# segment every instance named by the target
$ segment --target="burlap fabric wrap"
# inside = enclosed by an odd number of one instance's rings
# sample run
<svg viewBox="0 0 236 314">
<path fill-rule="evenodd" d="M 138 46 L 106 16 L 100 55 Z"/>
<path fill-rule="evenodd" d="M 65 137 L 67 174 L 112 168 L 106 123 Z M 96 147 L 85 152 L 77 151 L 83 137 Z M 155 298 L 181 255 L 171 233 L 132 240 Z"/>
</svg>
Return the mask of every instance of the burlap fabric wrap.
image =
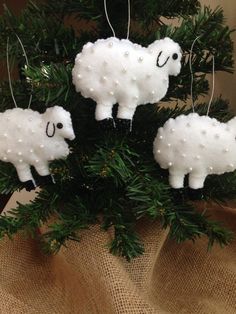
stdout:
<svg viewBox="0 0 236 314">
<path fill-rule="evenodd" d="M 71 243 L 67 249 L 65 247 L 57 256 L 47 257 L 41 253 L 36 241 L 26 239 L 22 236 L 17 236 L 14 241 L 5 240 L 0 243 L 1 257 L 0 292 L 0 301 L 1 313 L 29 313 L 72 314 L 77 313 L 88 314 L 99 313 L 103 314 L 122 313 L 138 314 L 145 313 L 186 313 L 190 314 L 199 313 L 203 314 L 220 313 L 236 313 L 236 242 L 224 249 L 217 247 L 210 253 L 206 253 L 207 240 L 199 240 L 195 245 L 189 242 L 178 245 L 173 241 L 169 240 L 167 232 L 160 229 L 157 223 L 140 222 L 138 229 L 145 243 L 146 252 L 143 256 L 129 263 L 108 253 L 107 249 L 104 244 L 109 241 L 110 235 L 100 230 L 98 226 L 94 226 L 88 231 L 83 232 L 81 244 Z M 223 220 L 236 232 L 236 210 L 228 207 L 220 208 L 215 206 L 212 210 L 215 218 Z"/>
</svg>

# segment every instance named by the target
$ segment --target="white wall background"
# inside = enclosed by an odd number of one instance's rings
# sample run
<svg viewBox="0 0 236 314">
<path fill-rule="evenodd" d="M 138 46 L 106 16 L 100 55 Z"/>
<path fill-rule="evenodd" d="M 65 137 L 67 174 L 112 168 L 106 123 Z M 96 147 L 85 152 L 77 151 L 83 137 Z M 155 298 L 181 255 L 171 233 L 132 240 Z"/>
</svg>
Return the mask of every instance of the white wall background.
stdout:
<svg viewBox="0 0 236 314">
<path fill-rule="evenodd" d="M 234 111 L 236 114 L 236 73 L 233 74 L 217 73 L 216 78 L 216 91 L 215 95 L 222 95 L 223 98 L 231 100 L 230 101 L 230 105 L 231 107 Z M 230 26 L 231 28 L 236 29 L 236 1 L 234 0 L 201 0 L 201 3 L 211 7 L 212 8 L 214 8 L 218 6 L 221 6 L 224 10 L 226 20 L 226 24 Z M 236 44 L 236 31 L 232 36 L 232 38 L 235 44 Z M 236 59 L 236 53 L 234 50 L 234 59 Z M 221 48 L 224 49 L 224 47 Z"/>
</svg>

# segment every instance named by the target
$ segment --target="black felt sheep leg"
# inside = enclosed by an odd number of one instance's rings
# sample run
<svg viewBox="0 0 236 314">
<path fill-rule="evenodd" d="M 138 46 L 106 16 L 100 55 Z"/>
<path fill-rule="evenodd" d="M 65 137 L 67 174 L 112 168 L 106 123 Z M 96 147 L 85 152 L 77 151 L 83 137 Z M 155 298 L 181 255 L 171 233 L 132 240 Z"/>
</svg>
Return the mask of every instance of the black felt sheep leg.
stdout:
<svg viewBox="0 0 236 314">
<path fill-rule="evenodd" d="M 97 122 L 100 129 L 104 131 L 109 131 L 114 130 L 116 126 L 115 123 L 114 119 L 112 118 L 108 118 L 98 121 Z"/>
<path fill-rule="evenodd" d="M 42 186 L 40 187 L 45 186 L 55 184 L 55 181 L 53 175 L 49 174 L 50 175 L 40 176 L 37 178 L 37 182 L 38 186 Z"/>
<path fill-rule="evenodd" d="M 35 190 L 36 186 L 34 182 L 32 180 L 28 180 L 28 181 L 23 182 L 23 185 L 26 190 L 26 191 L 31 192 L 29 191 Z"/>
<path fill-rule="evenodd" d="M 188 192 L 189 199 L 194 201 L 197 200 L 203 200 L 204 198 L 203 188 L 196 189 L 192 189 L 190 188 L 189 187 Z"/>
<path fill-rule="evenodd" d="M 116 127 L 118 132 L 119 130 L 119 132 L 128 134 L 129 133 L 132 131 L 132 120 L 128 119 L 124 119 L 116 118 Z"/>
</svg>

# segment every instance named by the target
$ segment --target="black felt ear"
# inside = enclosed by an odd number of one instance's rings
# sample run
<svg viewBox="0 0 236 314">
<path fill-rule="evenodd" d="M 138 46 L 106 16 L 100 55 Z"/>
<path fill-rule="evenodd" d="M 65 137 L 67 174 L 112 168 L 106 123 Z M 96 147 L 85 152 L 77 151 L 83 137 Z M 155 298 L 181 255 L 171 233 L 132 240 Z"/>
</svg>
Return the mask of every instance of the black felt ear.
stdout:
<svg viewBox="0 0 236 314">
<path fill-rule="evenodd" d="M 46 135 L 49 137 L 53 137 L 55 134 L 55 124 L 50 122 L 48 122 L 46 128 Z"/>
<path fill-rule="evenodd" d="M 165 63 L 164 61 L 162 65 L 159 64 L 160 58 L 162 54 L 162 50 L 158 55 L 156 65 L 160 68 L 164 67 L 168 61 L 169 59 L 169 58 L 168 56 L 166 60 L 165 61 Z"/>
</svg>

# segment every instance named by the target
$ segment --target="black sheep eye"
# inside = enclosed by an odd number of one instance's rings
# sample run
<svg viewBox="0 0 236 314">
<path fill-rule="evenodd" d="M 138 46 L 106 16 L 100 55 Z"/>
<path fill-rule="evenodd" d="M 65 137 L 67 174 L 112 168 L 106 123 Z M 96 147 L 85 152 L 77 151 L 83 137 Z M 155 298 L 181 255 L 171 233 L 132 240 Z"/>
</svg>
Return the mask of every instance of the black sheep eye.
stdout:
<svg viewBox="0 0 236 314">
<path fill-rule="evenodd" d="M 63 128 L 63 124 L 61 123 L 57 123 L 57 127 L 58 129 L 62 129 Z"/>
<path fill-rule="evenodd" d="M 173 60 L 177 60 L 178 58 L 178 54 L 176 53 L 175 52 L 172 56 Z"/>
</svg>

